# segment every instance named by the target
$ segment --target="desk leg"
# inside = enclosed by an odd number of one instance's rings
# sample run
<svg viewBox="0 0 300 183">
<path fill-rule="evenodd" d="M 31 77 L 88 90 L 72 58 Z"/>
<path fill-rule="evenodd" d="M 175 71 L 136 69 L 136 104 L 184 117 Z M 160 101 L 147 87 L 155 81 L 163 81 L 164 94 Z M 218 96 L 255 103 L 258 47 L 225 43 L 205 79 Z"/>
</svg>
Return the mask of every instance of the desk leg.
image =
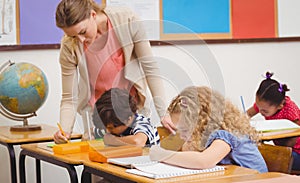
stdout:
<svg viewBox="0 0 300 183">
<path fill-rule="evenodd" d="M 88 172 L 85 166 L 82 172 L 81 179 L 81 183 L 91 183 L 91 173 Z"/>
<path fill-rule="evenodd" d="M 13 183 L 17 183 L 17 179 L 16 166 L 16 162 L 15 153 L 13 145 L 8 144 L 5 146 L 7 146 L 10 158 L 11 174 L 11 182 Z"/>
<path fill-rule="evenodd" d="M 78 183 L 77 173 L 76 172 L 75 165 L 73 165 L 59 161 L 60 160 L 52 159 L 50 158 L 34 152 L 29 151 L 25 149 L 22 149 L 20 153 L 19 165 L 20 173 L 20 182 L 22 183 L 26 183 L 25 168 L 25 157 L 28 156 L 29 156 L 36 159 L 36 170 L 37 182 L 40 183 L 41 181 L 41 177 L 40 160 L 62 167 L 66 168 L 69 174 L 71 183 Z"/>
<path fill-rule="evenodd" d="M 20 183 L 26 183 L 26 178 L 25 173 L 26 175 L 25 166 L 25 157 L 27 156 L 20 153 L 19 160 L 19 169 Z"/>
<path fill-rule="evenodd" d="M 20 153 L 19 162 L 19 171 L 20 179 L 20 183 L 26 183 L 26 176 L 25 165 L 25 161 L 26 155 L 22 153 Z M 41 177 L 40 160 L 38 159 L 36 159 L 36 181 L 37 183 L 41 183 Z"/>
<path fill-rule="evenodd" d="M 39 167 L 41 167 L 40 163 L 41 164 L 39 159 L 36 159 L 36 181 L 37 183 L 41 183 L 41 168 Z"/>
</svg>

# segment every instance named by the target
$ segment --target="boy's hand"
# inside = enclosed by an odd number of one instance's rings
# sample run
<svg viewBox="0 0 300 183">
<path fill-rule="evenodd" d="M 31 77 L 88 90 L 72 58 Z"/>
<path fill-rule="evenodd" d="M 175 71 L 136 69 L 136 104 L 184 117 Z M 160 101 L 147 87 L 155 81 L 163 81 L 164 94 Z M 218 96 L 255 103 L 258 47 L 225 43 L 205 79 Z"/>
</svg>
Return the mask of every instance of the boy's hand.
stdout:
<svg viewBox="0 0 300 183">
<path fill-rule="evenodd" d="M 103 138 L 103 141 L 105 145 L 117 146 L 128 145 L 128 144 L 123 142 L 123 141 L 120 140 L 120 137 L 118 137 L 109 133 L 106 133 Z"/>
</svg>

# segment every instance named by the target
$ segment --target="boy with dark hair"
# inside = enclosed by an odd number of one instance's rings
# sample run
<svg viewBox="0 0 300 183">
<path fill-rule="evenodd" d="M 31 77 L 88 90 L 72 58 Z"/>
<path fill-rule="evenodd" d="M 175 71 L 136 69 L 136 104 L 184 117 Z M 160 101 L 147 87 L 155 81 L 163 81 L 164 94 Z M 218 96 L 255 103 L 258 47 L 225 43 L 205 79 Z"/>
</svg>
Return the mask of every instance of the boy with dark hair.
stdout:
<svg viewBox="0 0 300 183">
<path fill-rule="evenodd" d="M 159 136 L 156 128 L 150 122 L 149 118 L 147 118 L 142 115 L 137 113 L 137 103 L 133 97 L 125 90 L 117 88 L 112 88 L 104 93 L 97 101 L 95 105 L 96 111 L 93 116 L 94 121 L 96 128 L 98 125 L 98 123 L 103 123 L 106 128 L 107 132 L 103 137 L 105 145 L 109 145 L 118 146 L 123 145 L 150 146 L 154 144 L 160 144 Z M 95 131 L 95 135 L 97 138 L 97 127 Z M 100 118 L 101 121 L 99 121 L 99 116 Z"/>
</svg>

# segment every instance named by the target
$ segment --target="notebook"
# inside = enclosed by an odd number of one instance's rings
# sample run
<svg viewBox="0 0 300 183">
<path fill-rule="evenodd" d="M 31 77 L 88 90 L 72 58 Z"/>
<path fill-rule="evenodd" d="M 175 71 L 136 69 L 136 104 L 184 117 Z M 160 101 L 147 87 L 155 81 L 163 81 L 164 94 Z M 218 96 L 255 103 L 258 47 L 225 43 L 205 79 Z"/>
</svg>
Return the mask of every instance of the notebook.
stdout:
<svg viewBox="0 0 300 183">
<path fill-rule="evenodd" d="M 289 120 L 285 119 L 279 119 L 277 120 L 252 120 L 250 121 L 251 125 L 252 126 L 258 131 L 266 132 L 275 131 L 285 130 L 296 129 L 300 128 L 300 126 L 293 122 Z"/>
<path fill-rule="evenodd" d="M 190 169 L 171 165 L 163 163 L 161 163 L 157 161 L 151 161 L 149 156 L 135 156 L 137 157 L 119 158 L 112 158 L 108 159 L 108 162 L 111 163 L 116 164 L 127 167 L 131 167 L 131 169 L 127 169 L 126 172 L 155 179 L 164 178 L 174 177 L 193 174 L 206 173 L 219 171 L 223 171 L 226 169 L 222 166 L 216 166 L 212 168 L 206 169 Z"/>
<path fill-rule="evenodd" d="M 111 158 L 107 159 L 107 162 L 110 163 L 117 165 L 122 166 L 129 168 L 134 168 L 134 166 L 140 164 L 144 164 L 157 163 L 157 161 L 151 161 L 149 156 L 135 156 L 133 157 L 116 158 Z"/>
<path fill-rule="evenodd" d="M 163 163 L 157 162 L 156 163 L 144 164 L 136 164 L 134 165 L 134 169 L 127 169 L 126 172 L 138 175 L 156 179 L 163 178 L 175 177 L 179 176 L 197 174 L 202 173 L 206 173 L 218 171 L 223 171 L 226 169 L 222 166 L 216 166 L 212 168 L 206 169 L 190 169 L 171 165 Z"/>
</svg>

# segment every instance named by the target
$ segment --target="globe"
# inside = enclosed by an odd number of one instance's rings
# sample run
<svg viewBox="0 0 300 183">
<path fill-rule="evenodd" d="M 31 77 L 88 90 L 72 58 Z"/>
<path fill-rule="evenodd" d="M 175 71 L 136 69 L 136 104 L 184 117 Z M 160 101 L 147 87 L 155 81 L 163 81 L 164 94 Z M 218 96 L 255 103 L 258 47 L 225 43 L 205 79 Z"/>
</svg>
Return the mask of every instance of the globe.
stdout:
<svg viewBox="0 0 300 183">
<path fill-rule="evenodd" d="M 43 105 L 46 100 L 48 93 L 49 88 L 47 79 L 43 71 L 36 66 L 32 64 L 24 62 L 18 63 L 14 63 L 10 61 L 2 65 L 0 75 L 0 93 L 1 113 L 5 116 L 12 119 L 19 120 L 27 120 L 28 117 L 36 116 L 36 111 Z"/>
</svg>

